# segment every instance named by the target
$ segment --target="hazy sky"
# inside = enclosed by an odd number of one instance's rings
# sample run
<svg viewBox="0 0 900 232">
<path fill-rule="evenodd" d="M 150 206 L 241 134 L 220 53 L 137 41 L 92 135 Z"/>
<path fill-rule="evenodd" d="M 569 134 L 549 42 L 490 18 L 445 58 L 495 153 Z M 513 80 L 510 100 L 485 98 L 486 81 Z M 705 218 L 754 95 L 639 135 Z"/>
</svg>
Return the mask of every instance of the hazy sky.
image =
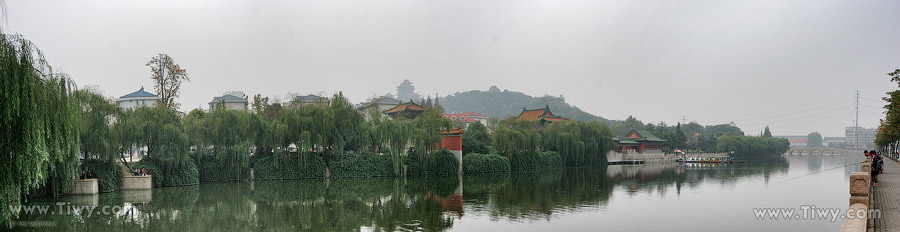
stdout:
<svg viewBox="0 0 900 232">
<path fill-rule="evenodd" d="M 181 96 L 182 110 L 206 106 L 213 97 L 234 89 L 283 99 L 289 93 L 332 94 L 342 90 L 354 103 L 392 91 L 404 79 L 410 79 L 420 94 L 450 94 L 474 89 L 486 90 L 492 85 L 533 95 L 564 95 L 569 104 L 610 119 L 623 119 L 631 114 L 646 123 L 664 121 L 672 125 L 683 118 L 705 124 L 735 122 L 748 134 L 757 134 L 768 124 L 775 135 L 804 135 L 816 130 L 826 136 L 844 136 L 844 127 L 854 124 L 855 91 L 860 90 L 860 126 L 875 127 L 882 116 L 883 93 L 897 88 L 886 74 L 900 66 L 900 1 L 595 1 L 173 1 L 80 1 L 6 0 L 7 16 L 2 26 L 7 33 L 20 33 L 37 45 L 52 65 L 71 75 L 80 86 L 97 85 L 110 97 L 118 97 L 143 87 L 153 89 L 146 61 L 159 53 L 167 53 L 189 72 L 191 82 L 183 84 Z"/>
</svg>

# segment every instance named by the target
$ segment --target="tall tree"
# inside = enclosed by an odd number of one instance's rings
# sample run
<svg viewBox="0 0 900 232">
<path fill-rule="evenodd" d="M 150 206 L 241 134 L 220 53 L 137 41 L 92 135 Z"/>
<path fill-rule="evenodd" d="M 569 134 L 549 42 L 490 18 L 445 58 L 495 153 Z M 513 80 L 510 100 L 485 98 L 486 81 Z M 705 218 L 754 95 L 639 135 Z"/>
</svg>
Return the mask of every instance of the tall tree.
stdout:
<svg viewBox="0 0 900 232">
<path fill-rule="evenodd" d="M 764 131 L 761 137 L 766 138 L 771 138 L 772 136 L 772 134 L 768 126 L 766 126 Z"/>
<path fill-rule="evenodd" d="M 75 175 L 79 149 L 78 106 L 71 92 L 76 86 L 68 77 L 54 72 L 38 49 L 20 35 L 7 35 L 0 32 L 0 135 L 0 174 L 0 204 L 4 207 L 19 205 L 24 196 L 36 189 L 44 187 L 51 195 L 59 195 L 68 191 L 68 183 Z M 15 213 L 3 208 L 0 212 L 0 222 L 8 222 Z"/>
<path fill-rule="evenodd" d="M 808 135 L 807 142 L 807 146 L 810 147 L 822 147 L 823 141 L 823 139 L 821 135 L 817 132 L 813 132 L 809 134 Z"/>
<path fill-rule="evenodd" d="M 409 100 L 417 101 L 421 99 L 420 95 L 415 92 L 415 88 L 412 83 L 407 79 L 406 79 L 396 88 L 397 90 L 397 99 L 406 102 L 411 101 Z"/>
<path fill-rule="evenodd" d="M 674 148 L 683 148 L 685 145 L 687 141 L 686 137 L 681 128 L 681 124 L 679 122 L 676 126 L 676 128 L 673 139 Z"/>
<path fill-rule="evenodd" d="M 175 98 L 179 97 L 181 83 L 184 81 L 190 81 L 186 69 L 181 68 L 171 57 L 165 54 L 158 54 L 160 55 L 151 58 L 151 60 L 145 65 L 151 67 L 151 78 L 154 82 L 154 86 L 160 99 L 161 104 L 171 109 L 176 109 L 181 105 L 175 102 Z"/>
</svg>

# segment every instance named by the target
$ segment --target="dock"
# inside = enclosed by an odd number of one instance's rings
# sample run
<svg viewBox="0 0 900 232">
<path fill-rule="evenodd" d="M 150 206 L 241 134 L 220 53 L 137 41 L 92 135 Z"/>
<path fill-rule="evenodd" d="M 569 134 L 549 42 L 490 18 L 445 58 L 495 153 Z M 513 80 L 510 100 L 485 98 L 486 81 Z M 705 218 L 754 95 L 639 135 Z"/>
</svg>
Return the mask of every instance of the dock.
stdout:
<svg viewBox="0 0 900 232">
<path fill-rule="evenodd" d="M 608 161 L 608 165 L 629 165 L 640 164 L 644 164 L 645 161 L 643 160 L 619 160 L 615 161 Z"/>
</svg>

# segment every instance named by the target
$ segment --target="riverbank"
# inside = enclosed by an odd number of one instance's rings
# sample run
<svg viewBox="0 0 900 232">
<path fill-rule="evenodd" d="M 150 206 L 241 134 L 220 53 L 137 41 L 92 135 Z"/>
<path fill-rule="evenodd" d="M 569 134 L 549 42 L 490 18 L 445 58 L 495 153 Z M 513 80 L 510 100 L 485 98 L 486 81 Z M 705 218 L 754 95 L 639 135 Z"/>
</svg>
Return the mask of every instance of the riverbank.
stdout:
<svg viewBox="0 0 900 232">
<path fill-rule="evenodd" d="M 611 151 L 607 155 L 607 160 L 610 162 L 628 160 L 642 160 L 646 163 L 669 162 L 674 162 L 677 158 L 692 157 L 716 157 L 729 156 L 729 153 L 710 153 L 706 152 L 696 153 L 688 153 L 684 155 L 678 155 L 671 153 L 665 153 L 660 151 L 637 153 L 633 152 L 629 153 L 622 153 Z"/>
</svg>

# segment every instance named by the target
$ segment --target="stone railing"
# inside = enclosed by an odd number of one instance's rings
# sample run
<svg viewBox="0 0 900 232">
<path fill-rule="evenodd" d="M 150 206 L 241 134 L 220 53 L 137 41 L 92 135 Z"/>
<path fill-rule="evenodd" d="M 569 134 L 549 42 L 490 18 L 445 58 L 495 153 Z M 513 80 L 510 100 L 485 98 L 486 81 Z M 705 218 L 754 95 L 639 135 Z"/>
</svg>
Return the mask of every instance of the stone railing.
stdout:
<svg viewBox="0 0 900 232">
<path fill-rule="evenodd" d="M 863 162 L 860 166 L 860 172 L 853 172 L 850 177 L 850 189 L 849 208 L 847 212 L 852 212 L 867 211 L 870 207 L 870 198 L 872 194 L 870 170 L 871 170 L 871 162 Z M 846 232 L 867 231 L 868 227 L 868 218 L 851 218 L 849 217 L 844 219 L 841 231 Z"/>
</svg>

